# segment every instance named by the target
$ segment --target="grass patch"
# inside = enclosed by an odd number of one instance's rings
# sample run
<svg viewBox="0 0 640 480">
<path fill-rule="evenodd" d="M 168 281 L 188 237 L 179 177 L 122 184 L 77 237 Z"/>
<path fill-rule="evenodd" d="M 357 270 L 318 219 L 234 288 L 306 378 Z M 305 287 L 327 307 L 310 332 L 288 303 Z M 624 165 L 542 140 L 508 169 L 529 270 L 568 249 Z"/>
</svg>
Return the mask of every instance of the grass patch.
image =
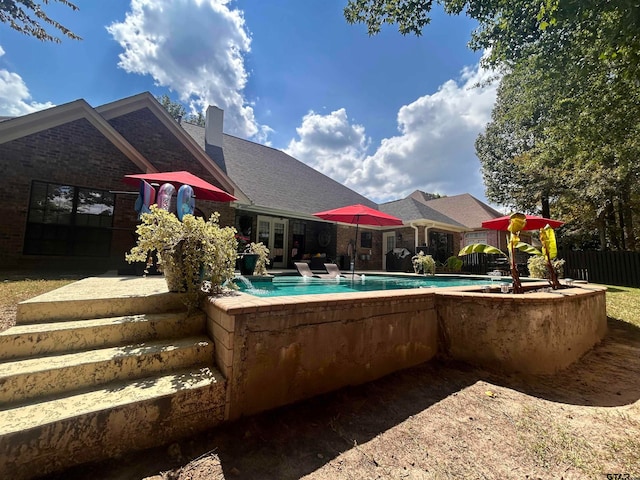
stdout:
<svg viewBox="0 0 640 480">
<path fill-rule="evenodd" d="M 521 445 L 537 466 L 546 470 L 554 469 L 560 466 L 565 468 L 570 467 L 582 471 L 587 477 L 589 473 L 602 470 L 598 460 L 598 452 L 590 442 L 582 436 L 577 434 L 574 428 L 561 420 L 556 413 L 545 409 L 527 406 L 523 409 L 521 417 L 515 423 Z"/>
<path fill-rule="evenodd" d="M 23 280 L 6 280 L 0 283 L 0 308 L 11 307 L 16 305 L 20 302 L 34 297 L 61 287 L 75 281 L 76 280 L 62 279 L 55 280 L 43 279 L 34 280 L 28 279 Z"/>
<path fill-rule="evenodd" d="M 634 325 L 640 327 L 640 289 L 620 286 L 608 286 L 608 290 L 606 294 L 606 308 L 608 317 L 620 320 Z"/>
</svg>

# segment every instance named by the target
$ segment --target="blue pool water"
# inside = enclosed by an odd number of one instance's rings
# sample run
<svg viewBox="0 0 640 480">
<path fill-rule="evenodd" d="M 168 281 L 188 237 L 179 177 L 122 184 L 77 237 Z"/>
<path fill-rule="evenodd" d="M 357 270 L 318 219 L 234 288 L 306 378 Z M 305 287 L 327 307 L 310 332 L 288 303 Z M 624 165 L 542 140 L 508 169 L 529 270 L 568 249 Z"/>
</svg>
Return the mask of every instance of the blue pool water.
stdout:
<svg viewBox="0 0 640 480">
<path fill-rule="evenodd" d="M 324 279 L 295 276 L 275 276 L 272 282 L 264 281 L 257 281 L 251 286 L 247 285 L 240 279 L 236 279 L 236 283 L 240 287 L 240 291 L 260 297 L 272 297 L 298 295 L 354 292 L 432 287 L 480 286 L 490 284 L 511 283 L 511 277 L 500 277 L 492 279 L 473 277 L 466 277 L 410 276 L 365 275 L 363 281 L 343 277 L 338 279 Z"/>
</svg>

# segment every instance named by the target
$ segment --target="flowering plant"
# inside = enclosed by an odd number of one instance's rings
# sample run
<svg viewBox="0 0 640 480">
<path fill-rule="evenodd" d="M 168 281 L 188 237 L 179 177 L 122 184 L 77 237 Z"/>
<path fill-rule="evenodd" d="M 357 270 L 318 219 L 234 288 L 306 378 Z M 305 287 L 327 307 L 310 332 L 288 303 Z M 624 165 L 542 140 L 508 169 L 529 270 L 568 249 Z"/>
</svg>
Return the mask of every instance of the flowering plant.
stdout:
<svg viewBox="0 0 640 480">
<path fill-rule="evenodd" d="M 250 242 L 250 237 L 248 236 L 243 235 L 240 233 L 236 233 L 235 236 L 238 245 L 237 249 L 238 253 L 242 253 L 245 252 L 247 247 Z"/>
<path fill-rule="evenodd" d="M 417 273 L 421 270 L 425 274 L 435 274 L 436 265 L 435 261 L 431 255 L 426 255 L 422 250 L 412 257 L 412 262 L 414 269 L 415 273 Z"/>
<path fill-rule="evenodd" d="M 157 252 L 159 268 L 164 272 L 169 290 L 187 292 L 187 305 L 195 306 L 202 291 L 202 283 L 206 281 L 211 283 L 211 293 L 219 293 L 222 289 L 222 285 L 233 277 L 237 246 L 235 227 L 220 227 L 218 223 L 219 217 L 218 212 L 214 212 L 208 221 L 191 215 L 185 215 L 182 222 L 172 213 L 152 205 L 149 212 L 141 216 L 142 223 L 137 227 L 136 232 L 138 236 L 137 243 L 125 257 L 129 263 L 148 260 L 153 253 Z"/>
<path fill-rule="evenodd" d="M 268 257 L 270 252 L 268 248 L 261 242 L 257 243 L 253 242 L 246 246 L 245 253 L 257 254 L 258 256 L 254 270 L 254 275 L 258 275 L 263 276 L 268 274 L 267 271 L 266 266 L 270 264 L 270 261 Z"/>
</svg>

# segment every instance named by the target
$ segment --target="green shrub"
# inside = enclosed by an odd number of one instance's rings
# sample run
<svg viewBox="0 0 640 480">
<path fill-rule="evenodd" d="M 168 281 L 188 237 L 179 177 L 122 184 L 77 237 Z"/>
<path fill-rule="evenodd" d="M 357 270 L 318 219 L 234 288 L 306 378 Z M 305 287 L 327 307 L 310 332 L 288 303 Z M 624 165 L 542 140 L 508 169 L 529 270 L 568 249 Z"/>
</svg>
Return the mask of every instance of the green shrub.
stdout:
<svg viewBox="0 0 640 480">
<path fill-rule="evenodd" d="M 462 270 L 463 262 L 459 257 L 455 256 L 451 256 L 446 260 L 446 264 L 445 265 L 448 271 L 459 272 Z"/>
<path fill-rule="evenodd" d="M 549 273 L 546 262 L 545 257 L 536 255 L 529 258 L 527 264 L 528 264 L 529 276 L 533 278 L 549 279 Z M 563 271 L 565 260 L 556 258 L 551 261 L 553 267 L 558 277 L 563 277 Z"/>
</svg>

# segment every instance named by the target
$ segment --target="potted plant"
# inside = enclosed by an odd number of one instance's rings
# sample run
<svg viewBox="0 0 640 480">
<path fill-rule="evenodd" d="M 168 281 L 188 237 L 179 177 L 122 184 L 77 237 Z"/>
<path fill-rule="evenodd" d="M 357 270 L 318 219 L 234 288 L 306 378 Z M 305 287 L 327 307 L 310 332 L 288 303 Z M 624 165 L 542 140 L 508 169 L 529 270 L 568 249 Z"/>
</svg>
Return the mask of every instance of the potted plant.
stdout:
<svg viewBox="0 0 640 480">
<path fill-rule="evenodd" d="M 412 263 L 414 271 L 417 275 L 421 270 L 424 275 L 431 274 L 435 274 L 436 267 L 436 263 L 431 255 L 426 255 L 422 250 L 412 257 Z"/>
<path fill-rule="evenodd" d="M 252 242 L 247 244 L 243 252 L 238 257 L 238 267 L 242 275 L 247 276 L 257 275 L 262 276 L 268 275 L 266 267 L 270 262 L 269 257 L 269 249 L 261 242 L 258 243 Z"/>
<path fill-rule="evenodd" d="M 149 212 L 141 215 L 141 224 L 135 229 L 138 236 L 137 243 L 125 257 L 128 262 L 149 261 L 153 254 L 157 254 L 159 268 L 163 271 L 169 291 L 186 292 L 188 306 L 193 306 L 197 303 L 203 282 L 210 283 L 210 293 L 219 293 L 226 282 L 233 278 L 237 244 L 235 237 L 236 230 L 232 227 L 219 227 L 219 212 L 214 212 L 208 220 L 190 215 L 185 215 L 182 222 L 172 213 L 152 205 Z"/>
</svg>

